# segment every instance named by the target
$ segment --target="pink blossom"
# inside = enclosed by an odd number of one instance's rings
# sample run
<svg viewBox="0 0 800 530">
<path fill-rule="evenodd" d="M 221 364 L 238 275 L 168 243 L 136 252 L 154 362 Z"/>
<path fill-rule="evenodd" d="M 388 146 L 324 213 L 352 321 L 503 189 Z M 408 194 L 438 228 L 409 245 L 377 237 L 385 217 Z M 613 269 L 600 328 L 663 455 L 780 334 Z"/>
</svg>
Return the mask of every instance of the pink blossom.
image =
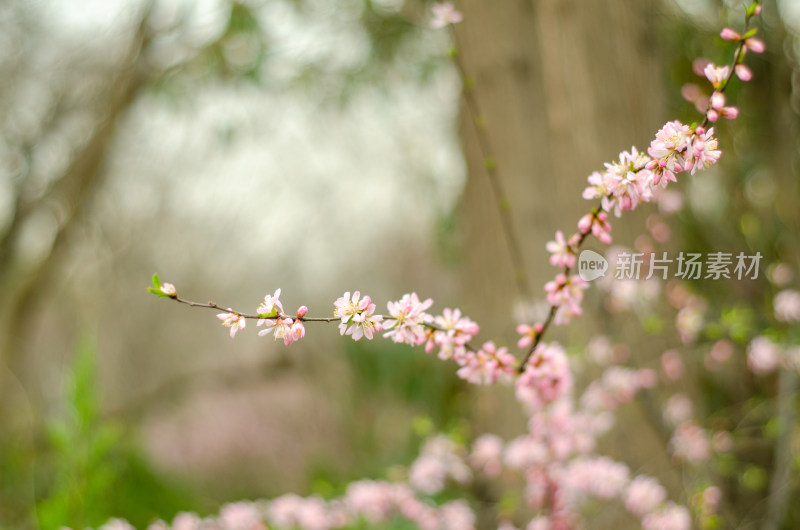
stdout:
<svg viewBox="0 0 800 530">
<path fill-rule="evenodd" d="M 392 512 L 394 500 L 398 493 L 393 486 L 387 483 L 368 480 L 361 480 L 349 484 L 345 496 L 345 503 L 350 510 L 370 523 L 377 524 L 388 519 Z M 290 529 L 292 525 L 283 525 Z M 276 523 L 277 527 L 282 525 Z"/>
<path fill-rule="evenodd" d="M 432 6 L 434 17 L 431 23 L 431 28 L 438 29 L 444 27 L 450 24 L 455 24 L 460 22 L 463 20 L 463 16 L 460 12 L 456 10 L 452 2 L 445 2 L 441 3 L 437 3 Z"/>
<path fill-rule="evenodd" d="M 300 528 L 304 530 L 329 530 L 332 526 L 328 520 L 329 516 L 326 504 L 323 500 L 315 497 L 304 498 L 291 494 L 287 494 L 272 500 L 269 504 L 267 510 L 267 519 L 270 524 L 282 528 Z"/>
<path fill-rule="evenodd" d="M 199 516 L 194 513 L 184 512 L 180 512 L 173 518 L 172 525 L 172 530 L 197 530 L 201 528 L 203 523 Z"/>
<path fill-rule="evenodd" d="M 800 291 L 790 290 L 783 290 L 776 295 L 773 301 L 774 313 L 776 319 L 781 322 L 792 323 L 800 322 Z"/>
<path fill-rule="evenodd" d="M 650 199 L 645 195 L 643 184 L 650 176 L 649 165 L 651 161 L 646 155 L 638 153 L 634 146 L 630 153 L 626 152 L 620 153 L 619 162 L 605 163 L 606 171 L 604 177 L 610 194 L 613 198 L 613 205 L 615 209 L 615 216 L 620 217 L 621 211 L 635 209 L 639 201 Z M 603 204 L 604 210 L 609 210 L 612 204 Z"/>
<path fill-rule="evenodd" d="M 663 214 L 671 214 L 681 210 L 683 206 L 683 198 L 680 192 L 669 190 L 662 190 L 656 197 L 658 208 Z"/>
<path fill-rule="evenodd" d="M 220 514 L 217 521 L 220 526 L 226 530 L 268 530 L 263 521 L 260 511 L 253 503 L 244 501 L 224 505 L 220 510 Z"/>
<path fill-rule="evenodd" d="M 641 517 L 654 510 L 666 499 L 666 492 L 663 486 L 654 478 L 642 475 L 639 475 L 630 482 L 625 492 L 624 499 L 625 505 L 628 510 L 635 515 Z"/>
<path fill-rule="evenodd" d="M 708 107 L 708 103 L 709 99 L 695 83 L 686 83 L 681 88 L 681 94 L 684 99 L 694 104 L 696 109 L 700 112 L 704 112 Z"/>
<path fill-rule="evenodd" d="M 161 292 L 166 295 L 173 298 L 177 296 L 177 292 L 176 288 L 173 284 L 165 282 L 161 284 L 160 289 Z"/>
<path fill-rule="evenodd" d="M 598 365 L 603 366 L 612 362 L 614 358 L 614 354 L 611 342 L 609 340 L 605 335 L 596 335 L 590 339 L 585 348 L 586 357 Z"/>
<path fill-rule="evenodd" d="M 550 455 L 546 446 L 543 442 L 528 435 L 523 435 L 510 441 L 506 446 L 503 457 L 503 461 L 509 468 L 522 471 L 546 463 Z"/>
<path fill-rule="evenodd" d="M 257 311 L 258 315 L 271 316 L 277 316 L 283 313 L 283 309 L 282 304 L 279 299 L 282 290 L 278 288 L 273 295 L 266 295 L 263 303 L 258 306 Z"/>
<path fill-rule="evenodd" d="M 476 518 L 474 514 L 465 501 L 461 500 L 457 500 L 448 502 L 440 507 L 441 530 L 474 530 Z"/>
<path fill-rule="evenodd" d="M 438 355 L 442 360 L 454 358 L 461 363 L 466 352 L 465 346 L 479 331 L 479 326 L 468 318 L 462 315 L 459 309 L 444 308 L 443 314 L 434 318 L 434 322 L 440 329 L 427 333 L 426 353 L 431 353 L 435 347 L 441 348 Z"/>
<path fill-rule="evenodd" d="M 712 345 L 711 349 L 705 358 L 704 361 L 706 368 L 713 371 L 718 369 L 720 365 L 729 359 L 733 352 L 733 344 L 727 340 L 719 340 Z"/>
<path fill-rule="evenodd" d="M 553 526 L 549 517 L 543 516 L 537 516 L 532 519 L 525 528 L 525 530 L 553 530 Z"/>
<path fill-rule="evenodd" d="M 755 374 L 761 376 L 767 375 L 775 371 L 779 366 L 781 361 L 782 353 L 780 348 L 766 337 L 762 336 L 758 336 L 751 341 L 748 348 L 747 366 Z"/>
<path fill-rule="evenodd" d="M 563 305 L 571 306 L 576 314 L 580 314 L 580 306 L 583 296 L 583 292 L 589 285 L 577 275 L 568 277 L 562 273 L 557 275 L 553 281 L 548 282 L 545 286 L 545 290 L 547 293 L 547 300 L 550 305 L 557 307 Z"/>
<path fill-rule="evenodd" d="M 515 358 L 504 348 L 497 349 L 493 342 L 486 342 L 478 352 L 466 352 L 462 362 L 463 366 L 456 372 L 458 376 L 474 384 L 493 384 L 499 381 L 509 382 L 514 371 Z"/>
<path fill-rule="evenodd" d="M 263 336 L 273 332 L 275 340 L 279 339 L 283 339 L 285 344 L 288 345 L 294 340 L 291 329 L 293 322 L 292 318 L 288 318 L 266 319 L 260 319 L 257 325 L 260 326 L 262 325 L 266 328 L 258 332 L 258 336 Z M 287 341 L 287 336 L 289 337 L 288 342 Z"/>
<path fill-rule="evenodd" d="M 458 500 L 456 501 L 451 501 L 441 506 L 440 510 L 441 526 L 441 530 L 475 530 L 475 515 L 464 500 Z"/>
<path fill-rule="evenodd" d="M 444 464 L 437 459 L 431 456 L 420 456 L 413 463 L 409 471 L 409 482 L 416 490 L 428 495 L 432 495 L 440 492 L 444 488 L 447 476 L 447 470 Z"/>
<path fill-rule="evenodd" d="M 364 336 L 371 341 L 376 331 L 381 331 L 382 327 L 381 322 L 383 319 L 383 315 L 373 315 L 377 305 L 372 303 L 369 295 L 362 298 L 359 291 L 355 291 L 351 297 L 348 291 L 334 303 L 335 307 L 335 316 L 341 319 L 339 327 L 341 335 L 348 335 L 357 341 Z"/>
<path fill-rule="evenodd" d="M 551 254 L 550 259 L 550 263 L 555 266 L 565 268 L 570 268 L 574 267 L 575 261 L 575 253 L 572 245 L 565 240 L 562 231 L 557 231 L 555 235 L 555 240 L 547 243 L 546 248 Z"/>
<path fill-rule="evenodd" d="M 350 292 L 346 292 L 343 297 L 338 298 L 334 303 L 335 307 L 334 314 L 337 318 L 340 318 L 342 323 L 346 324 L 350 322 L 354 316 L 366 310 L 371 303 L 371 299 L 367 296 L 362 299 L 359 291 L 355 291 L 351 297 Z"/>
<path fill-rule="evenodd" d="M 233 339 L 236 333 L 236 332 L 246 327 L 246 319 L 237 313 L 233 312 L 231 308 L 228 308 L 229 312 L 220 313 L 215 316 L 222 321 L 222 325 L 230 328 L 230 335 Z"/>
<path fill-rule="evenodd" d="M 459 454 L 461 450 L 452 440 L 445 436 L 440 435 L 429 438 L 424 444 L 419 456 L 412 465 L 409 471 L 409 482 L 414 489 L 423 493 L 431 495 L 440 492 L 444 487 L 446 481 L 449 477 L 459 483 L 467 483 L 473 475 Z"/>
<path fill-rule="evenodd" d="M 516 329 L 521 336 L 517 344 L 517 348 L 524 349 L 532 345 L 537 335 L 541 333 L 543 329 L 542 324 L 536 324 L 532 326 L 524 324 L 519 324 Z"/>
<path fill-rule="evenodd" d="M 695 173 L 697 169 L 706 169 L 718 161 L 722 153 L 718 150 L 718 141 L 712 136 L 715 129 L 711 128 L 708 131 L 696 134 L 693 140 L 691 148 L 687 151 L 688 159 L 687 164 L 691 166 L 691 174 Z M 725 109 L 731 109 L 734 107 L 728 107 Z"/>
<path fill-rule="evenodd" d="M 722 497 L 722 492 L 717 486 L 711 486 L 704 489 L 702 493 L 702 511 L 707 514 L 716 513 L 719 502 Z"/>
<path fill-rule="evenodd" d="M 692 402 L 684 393 L 677 393 L 669 398 L 664 409 L 663 416 L 666 423 L 672 426 L 676 426 L 692 417 L 694 407 Z"/>
<path fill-rule="evenodd" d="M 607 210 L 610 209 L 605 201 L 610 194 L 610 188 L 609 190 L 607 179 L 605 175 L 595 171 L 587 179 L 590 185 L 590 186 L 585 189 L 582 195 L 584 199 L 590 200 L 600 198 L 604 200 L 603 208 Z"/>
<path fill-rule="evenodd" d="M 704 70 L 705 77 L 710 81 L 715 89 L 718 89 L 722 87 L 730 74 L 730 70 L 729 66 L 716 67 L 713 63 L 708 63 Z"/>
<path fill-rule="evenodd" d="M 607 457 L 585 457 L 581 456 L 571 461 L 565 471 L 565 480 L 569 485 L 570 489 L 582 492 L 600 499 L 611 499 L 619 496 L 628 484 L 629 480 L 629 470 L 624 464 L 614 461 Z"/>
<path fill-rule="evenodd" d="M 664 188 L 668 183 L 677 181 L 675 174 L 684 170 L 683 166 L 684 162 L 683 154 L 691 145 L 692 135 L 689 127 L 677 121 L 667 122 L 656 134 L 656 138 L 651 143 L 647 153 L 653 158 L 647 163 L 646 167 L 651 173 L 648 177 L 648 183 L 654 187 L 660 186 Z"/>
<path fill-rule="evenodd" d="M 298 319 L 294 321 L 289 330 L 284 336 L 284 341 L 285 345 L 289 345 L 293 342 L 299 340 L 305 336 L 305 330 L 303 322 Z"/>
<path fill-rule="evenodd" d="M 518 398 L 525 403 L 534 408 L 551 402 L 567 394 L 572 389 L 572 378 L 567 357 L 562 347 L 556 343 L 547 344 L 540 343 L 527 362 L 522 373 L 518 378 L 516 385 Z"/>
<path fill-rule="evenodd" d="M 707 432 L 698 425 L 692 420 L 686 420 L 676 428 L 670 441 L 670 447 L 673 451 L 673 455 L 678 459 L 692 463 L 698 463 L 708 459 L 711 453 L 711 448 Z"/>
<path fill-rule="evenodd" d="M 742 63 L 738 63 L 734 69 L 736 74 L 739 79 L 744 82 L 750 81 L 752 78 L 752 72 L 749 67 Z"/>
<path fill-rule="evenodd" d="M 502 472 L 502 458 L 504 447 L 502 439 L 496 435 L 492 434 L 483 434 L 474 441 L 471 453 L 469 457 L 470 464 L 473 468 L 481 470 L 487 477 L 496 477 Z"/>
<path fill-rule="evenodd" d="M 703 326 L 703 307 L 696 305 L 688 304 L 678 312 L 675 323 L 680 339 L 683 344 L 687 344 L 695 341 Z"/>
<path fill-rule="evenodd" d="M 666 350 L 661 357 L 661 363 L 663 372 L 666 379 L 670 381 L 675 381 L 684 376 L 684 365 L 679 353 L 675 350 Z"/>
<path fill-rule="evenodd" d="M 669 502 L 658 511 L 651 513 L 645 516 L 642 521 L 642 530 L 690 530 L 692 526 L 691 517 L 687 508 Z"/>
<path fill-rule="evenodd" d="M 641 387 L 639 383 L 639 371 L 621 366 L 612 366 L 603 373 L 601 380 L 603 388 L 620 404 L 630 402 Z"/>
<path fill-rule="evenodd" d="M 759 54 L 764 52 L 766 48 L 764 43 L 760 39 L 754 38 L 747 38 L 745 42 L 746 49 Z"/>
<path fill-rule="evenodd" d="M 420 345 L 426 341 L 426 332 L 424 324 L 433 321 L 433 317 L 423 312 L 433 304 L 432 299 L 428 299 L 421 303 L 416 293 L 406 294 L 397 302 L 388 302 L 387 306 L 390 317 L 382 323 L 383 330 L 389 330 L 383 337 L 391 337 L 394 343 L 405 343 L 411 345 Z"/>
<path fill-rule="evenodd" d="M 720 36 L 724 40 L 734 42 L 741 40 L 741 35 L 737 32 L 731 28 L 726 27 L 721 30 Z"/>
<path fill-rule="evenodd" d="M 603 212 L 600 212 L 594 216 L 592 227 L 592 233 L 601 243 L 608 244 L 612 243 L 610 234 L 611 230 L 611 226 L 609 222 L 607 213 Z"/>
<path fill-rule="evenodd" d="M 771 282 L 777 286 L 784 287 L 792 281 L 794 275 L 790 266 L 784 263 L 777 263 L 771 265 L 768 270 L 768 277 Z"/>
</svg>

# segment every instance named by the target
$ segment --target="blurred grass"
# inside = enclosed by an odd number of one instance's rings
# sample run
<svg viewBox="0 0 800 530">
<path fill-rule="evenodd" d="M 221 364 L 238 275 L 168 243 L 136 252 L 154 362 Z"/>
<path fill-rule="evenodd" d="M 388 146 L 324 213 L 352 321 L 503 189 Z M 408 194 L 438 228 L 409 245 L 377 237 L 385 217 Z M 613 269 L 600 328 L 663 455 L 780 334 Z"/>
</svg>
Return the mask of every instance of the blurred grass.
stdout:
<svg viewBox="0 0 800 530">
<path fill-rule="evenodd" d="M 46 530 L 68 526 L 74 528 L 97 527 L 114 517 L 124 517 L 138 528 L 144 527 L 157 517 L 170 518 L 179 511 L 202 508 L 199 498 L 188 485 L 162 476 L 155 472 L 130 435 L 130 428 L 101 419 L 99 413 L 101 402 L 96 390 L 96 350 L 92 341 L 84 339 L 77 349 L 73 363 L 66 377 L 63 407 L 55 416 L 47 420 L 39 446 L 27 455 L 29 460 L 24 463 L 8 453 L 2 452 L 13 461 L 3 463 L 3 469 L 27 467 L 34 469 L 35 505 L 27 523 Z"/>
</svg>

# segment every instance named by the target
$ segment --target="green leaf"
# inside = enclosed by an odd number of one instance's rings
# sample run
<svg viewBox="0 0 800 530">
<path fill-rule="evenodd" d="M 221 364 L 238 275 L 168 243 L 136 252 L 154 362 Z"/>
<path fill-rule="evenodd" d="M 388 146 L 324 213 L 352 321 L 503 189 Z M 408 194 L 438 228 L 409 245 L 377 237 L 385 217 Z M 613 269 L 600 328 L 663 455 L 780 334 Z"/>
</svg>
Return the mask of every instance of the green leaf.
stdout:
<svg viewBox="0 0 800 530">
<path fill-rule="evenodd" d="M 155 273 L 152 278 L 153 284 L 155 288 L 160 289 L 161 285 L 161 283 L 159 277 L 157 273 Z"/>
</svg>

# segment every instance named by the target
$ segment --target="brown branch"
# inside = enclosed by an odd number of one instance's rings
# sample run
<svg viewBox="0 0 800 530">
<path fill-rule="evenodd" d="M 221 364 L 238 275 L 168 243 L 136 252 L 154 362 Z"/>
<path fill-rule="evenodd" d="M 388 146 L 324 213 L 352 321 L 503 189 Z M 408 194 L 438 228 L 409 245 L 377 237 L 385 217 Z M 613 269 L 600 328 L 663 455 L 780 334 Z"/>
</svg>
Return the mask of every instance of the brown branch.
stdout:
<svg viewBox="0 0 800 530">
<path fill-rule="evenodd" d="M 533 291 L 529 282 L 519 239 L 511 215 L 511 203 L 505 190 L 497 168 L 497 164 L 486 127 L 485 118 L 481 111 L 475 94 L 474 81 L 467 73 L 457 45 L 451 54 L 462 82 L 462 95 L 476 132 L 479 147 L 484 163 L 485 172 L 490 184 L 500 218 L 501 224 L 514 270 L 514 280 L 520 295 L 527 302 L 533 298 Z M 458 42 L 456 30 L 452 29 L 452 34 L 455 42 Z"/>
</svg>

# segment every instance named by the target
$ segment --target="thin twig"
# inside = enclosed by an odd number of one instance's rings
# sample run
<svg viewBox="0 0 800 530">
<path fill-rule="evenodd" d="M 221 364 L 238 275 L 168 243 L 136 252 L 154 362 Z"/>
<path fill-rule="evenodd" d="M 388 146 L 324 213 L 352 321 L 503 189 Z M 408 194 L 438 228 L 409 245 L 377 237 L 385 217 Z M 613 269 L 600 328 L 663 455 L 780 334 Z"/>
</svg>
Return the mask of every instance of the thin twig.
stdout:
<svg viewBox="0 0 800 530">
<path fill-rule="evenodd" d="M 514 279 L 518 290 L 523 299 L 529 302 L 533 297 L 533 291 L 530 285 L 518 235 L 511 216 L 511 203 L 506 193 L 498 171 L 497 164 L 485 124 L 485 118 L 481 111 L 475 94 L 474 81 L 467 73 L 459 52 L 457 33 L 450 25 L 456 47 L 450 52 L 462 82 L 462 95 L 474 126 L 479 147 L 483 161 L 484 168 L 491 187 L 500 218 L 503 231 L 514 270 Z"/>
</svg>

